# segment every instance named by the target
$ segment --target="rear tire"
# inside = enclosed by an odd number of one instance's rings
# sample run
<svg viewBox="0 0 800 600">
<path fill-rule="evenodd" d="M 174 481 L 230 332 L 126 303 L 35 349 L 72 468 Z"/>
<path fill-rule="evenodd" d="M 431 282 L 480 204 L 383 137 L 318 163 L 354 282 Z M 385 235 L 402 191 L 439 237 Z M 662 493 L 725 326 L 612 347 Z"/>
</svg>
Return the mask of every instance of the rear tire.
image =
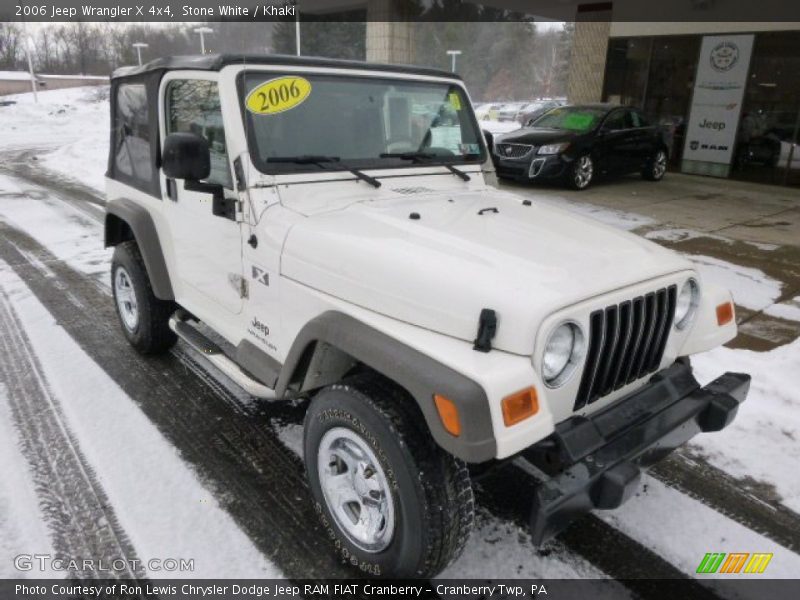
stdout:
<svg viewBox="0 0 800 600">
<path fill-rule="evenodd" d="M 142 354 L 148 355 L 164 353 L 176 343 L 178 336 L 169 328 L 168 321 L 176 307 L 173 302 L 161 300 L 155 297 L 142 257 L 135 241 L 127 241 L 116 246 L 113 254 L 111 272 L 112 289 L 115 305 L 123 333 L 134 348 Z"/>
<path fill-rule="evenodd" d="M 413 398 L 391 382 L 373 374 L 364 374 L 325 388 L 315 396 L 305 417 L 304 458 L 316 511 L 336 549 L 344 561 L 369 576 L 428 578 L 436 575 L 460 555 L 468 539 L 474 521 L 474 500 L 466 464 L 445 452 L 435 443 Z M 376 525 L 360 527 L 362 514 L 366 523 Z"/>
</svg>

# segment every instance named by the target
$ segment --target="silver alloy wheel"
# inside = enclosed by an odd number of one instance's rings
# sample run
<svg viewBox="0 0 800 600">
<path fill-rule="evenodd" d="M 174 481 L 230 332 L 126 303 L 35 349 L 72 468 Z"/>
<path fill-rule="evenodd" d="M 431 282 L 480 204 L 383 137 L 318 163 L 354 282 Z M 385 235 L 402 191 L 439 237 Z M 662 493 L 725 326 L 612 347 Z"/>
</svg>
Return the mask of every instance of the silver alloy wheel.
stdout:
<svg viewBox="0 0 800 600">
<path fill-rule="evenodd" d="M 653 165 L 652 174 L 655 179 L 660 179 L 665 174 L 667 166 L 667 160 L 666 153 L 661 149 L 656 155 Z"/>
<path fill-rule="evenodd" d="M 135 293 L 130 276 L 123 266 L 117 266 L 114 277 L 114 289 L 118 311 L 125 327 L 131 332 L 135 331 L 138 324 L 139 314 L 137 302 Z"/>
<path fill-rule="evenodd" d="M 395 526 L 395 508 L 388 479 L 375 454 L 363 438 L 351 430 L 343 427 L 335 427 L 326 432 L 322 438 L 318 449 L 317 464 L 320 485 L 328 508 L 339 527 L 354 545 L 367 552 L 374 553 L 380 552 L 391 543 Z"/>
<path fill-rule="evenodd" d="M 591 180 L 593 175 L 593 163 L 591 157 L 587 155 L 584 155 L 579 158 L 574 174 L 574 179 L 576 187 L 581 189 L 587 187 Z"/>
</svg>

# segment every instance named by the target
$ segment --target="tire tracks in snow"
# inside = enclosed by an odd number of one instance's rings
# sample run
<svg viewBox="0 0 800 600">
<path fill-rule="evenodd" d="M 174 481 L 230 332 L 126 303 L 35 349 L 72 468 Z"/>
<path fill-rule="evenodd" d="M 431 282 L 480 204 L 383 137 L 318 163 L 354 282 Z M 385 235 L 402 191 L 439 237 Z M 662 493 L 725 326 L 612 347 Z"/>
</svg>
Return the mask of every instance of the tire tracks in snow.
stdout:
<svg viewBox="0 0 800 600">
<path fill-rule="evenodd" d="M 132 545 L 120 524 L 103 489 L 67 426 L 58 401 L 52 394 L 36 356 L 5 292 L 0 289 L 0 352 L 4 358 L 0 361 L 0 380 L 6 386 L 13 420 L 21 441 L 23 455 L 29 464 L 44 517 L 52 534 L 55 558 L 65 561 L 76 561 L 80 568 L 69 571 L 70 575 L 88 579 L 109 576 L 140 579 L 145 577 Z M 121 559 L 127 568 L 110 571 L 98 571 L 81 567 L 84 559 L 102 562 L 107 568 Z"/>
<path fill-rule="evenodd" d="M 89 357 L 116 382 L 195 469 L 201 479 L 259 550 L 289 578 L 351 577 L 354 573 L 341 565 L 328 548 L 328 541 L 313 510 L 301 465 L 280 441 L 267 420 L 234 410 L 218 389 L 212 389 L 171 354 L 156 358 L 140 357 L 121 335 L 111 299 L 97 282 L 73 270 L 26 234 L 0 221 L 0 256 L 20 277 L 40 302 Z"/>
<path fill-rule="evenodd" d="M 537 551 L 545 555 L 563 548 L 583 558 L 613 579 L 617 580 L 639 597 L 657 600 L 675 600 L 675 589 L 694 600 L 716 600 L 720 597 L 698 581 L 694 580 L 650 549 L 595 516 L 590 514 L 574 522 L 565 530 Z M 527 528 L 532 499 L 538 483 L 534 477 L 512 463 L 509 463 L 480 479 L 476 488 L 476 498 L 479 504 L 487 508 L 494 514 L 510 520 L 522 528 Z M 674 589 L 669 584 L 665 585 L 666 580 L 677 580 L 681 583 Z"/>
<path fill-rule="evenodd" d="M 753 482 L 740 480 L 712 466 L 701 458 L 691 454 L 691 450 L 687 449 L 676 452 L 665 460 L 650 467 L 648 473 L 667 485 L 676 489 L 757 533 L 762 535 L 796 553 L 800 552 L 800 516 L 777 501 L 756 494 L 753 490 Z"/>
</svg>

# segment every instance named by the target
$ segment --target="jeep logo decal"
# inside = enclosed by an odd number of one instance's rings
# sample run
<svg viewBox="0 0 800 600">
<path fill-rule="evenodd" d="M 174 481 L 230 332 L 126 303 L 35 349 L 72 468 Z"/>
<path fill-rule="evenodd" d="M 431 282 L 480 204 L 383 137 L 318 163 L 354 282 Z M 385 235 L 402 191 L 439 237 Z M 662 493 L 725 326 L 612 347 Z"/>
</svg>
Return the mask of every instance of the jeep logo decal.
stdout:
<svg viewBox="0 0 800 600">
<path fill-rule="evenodd" d="M 250 325 L 253 328 L 260 333 L 265 336 L 269 335 L 270 330 L 267 324 L 262 322 L 256 317 L 254 317 Z"/>
</svg>

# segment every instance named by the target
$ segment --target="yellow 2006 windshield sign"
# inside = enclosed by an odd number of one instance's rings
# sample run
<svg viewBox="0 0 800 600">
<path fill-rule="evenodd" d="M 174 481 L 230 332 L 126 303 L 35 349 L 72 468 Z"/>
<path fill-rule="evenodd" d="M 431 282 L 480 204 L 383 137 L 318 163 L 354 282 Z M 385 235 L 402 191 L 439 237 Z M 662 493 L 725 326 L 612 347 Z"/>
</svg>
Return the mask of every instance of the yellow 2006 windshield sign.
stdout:
<svg viewBox="0 0 800 600">
<path fill-rule="evenodd" d="M 257 86 L 247 95 L 245 103 L 248 110 L 253 113 L 261 115 L 269 115 L 281 113 L 295 108 L 309 97 L 312 89 L 311 83 L 302 77 L 292 76 L 286 76 L 269 80 Z"/>
</svg>

